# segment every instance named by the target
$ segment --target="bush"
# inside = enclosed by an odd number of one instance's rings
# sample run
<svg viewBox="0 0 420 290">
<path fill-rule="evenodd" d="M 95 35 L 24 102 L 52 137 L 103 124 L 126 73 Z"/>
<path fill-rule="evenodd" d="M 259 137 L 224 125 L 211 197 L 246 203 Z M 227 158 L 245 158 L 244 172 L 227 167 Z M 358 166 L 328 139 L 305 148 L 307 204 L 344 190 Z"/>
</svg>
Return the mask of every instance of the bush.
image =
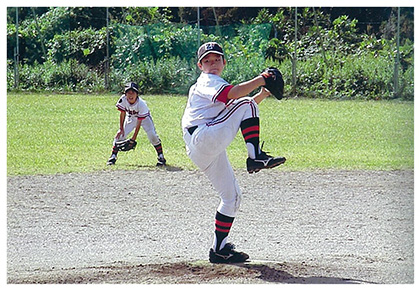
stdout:
<svg viewBox="0 0 420 290">
<path fill-rule="evenodd" d="M 139 88 L 142 94 L 159 94 L 163 93 L 176 94 L 188 94 L 189 87 L 194 83 L 197 76 L 196 67 L 195 63 L 191 61 L 189 62 L 182 60 L 178 57 L 170 57 L 172 58 L 154 60 L 150 59 L 142 61 L 136 64 L 128 64 L 124 67 L 120 69 L 114 69 L 111 73 L 111 90 L 116 92 L 120 91 L 126 82 L 133 81 L 137 82 L 139 84 Z"/>
<path fill-rule="evenodd" d="M 47 43 L 48 51 L 48 59 L 55 62 L 59 63 L 65 60 L 72 59 L 76 60 L 80 63 L 92 66 L 103 63 L 106 53 L 106 28 L 102 28 L 101 30 L 97 30 L 90 28 L 89 29 L 68 31 L 62 34 L 57 34 Z"/>
<path fill-rule="evenodd" d="M 77 61 L 71 59 L 57 64 L 53 62 L 49 61 L 40 64 L 36 62 L 32 65 L 23 65 L 19 67 L 19 85 L 18 89 L 30 91 L 44 91 L 42 90 L 58 92 L 97 92 L 104 91 L 103 78 L 98 76 L 97 71 L 90 69 L 87 65 L 77 63 Z M 8 80 L 12 79 L 13 73 L 12 65 L 9 65 L 8 72 Z"/>
<path fill-rule="evenodd" d="M 209 41 L 218 41 L 224 48 L 227 64 L 223 76 L 228 82 L 235 84 L 248 80 L 256 76 L 267 66 L 275 66 L 280 68 L 285 78 L 285 95 L 322 98 L 373 99 L 388 99 L 398 97 L 407 100 L 414 100 L 414 44 L 407 39 L 400 47 L 401 57 L 400 61 L 398 91 L 394 92 L 393 76 L 394 72 L 395 42 L 369 35 L 360 35 L 356 33 L 356 21 L 342 15 L 331 23 L 322 27 L 310 26 L 304 17 L 299 20 L 305 29 L 301 31 L 296 49 L 297 53 L 296 92 L 292 89 L 292 56 L 294 52 L 294 42 L 291 38 L 292 27 L 289 19 L 282 14 L 272 18 L 279 23 L 254 25 L 234 25 L 223 27 L 205 27 L 201 32 L 201 43 Z M 196 65 L 197 29 L 194 25 L 173 25 L 168 23 L 142 26 L 113 25 L 112 30 L 111 45 L 110 88 L 113 92 L 120 91 L 126 81 L 137 81 L 143 94 L 187 94 L 189 88 L 195 81 L 199 73 Z M 41 63 L 36 60 L 19 66 L 20 74 L 19 89 L 36 91 L 45 90 L 55 91 L 100 92 L 104 90 L 104 66 L 106 30 L 89 28 L 63 32 L 52 37 L 47 43 L 48 59 Z M 14 86 L 14 70 L 12 61 L 8 59 L 7 83 L 9 90 Z M 273 26 L 279 33 L 278 38 L 268 38 Z M 59 16 L 65 19 L 67 11 L 62 10 Z M 305 12 L 311 17 L 312 10 L 306 8 Z"/>
</svg>

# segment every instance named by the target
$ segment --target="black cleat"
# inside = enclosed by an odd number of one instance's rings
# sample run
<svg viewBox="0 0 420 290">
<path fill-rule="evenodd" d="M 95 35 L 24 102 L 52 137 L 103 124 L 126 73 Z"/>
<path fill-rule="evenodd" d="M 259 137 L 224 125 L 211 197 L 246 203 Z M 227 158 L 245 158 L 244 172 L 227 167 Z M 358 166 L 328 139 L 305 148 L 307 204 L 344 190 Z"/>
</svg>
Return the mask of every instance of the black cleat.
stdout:
<svg viewBox="0 0 420 290">
<path fill-rule="evenodd" d="M 156 166 L 165 166 L 166 164 L 166 160 L 163 156 L 163 155 L 157 158 L 158 162 L 157 162 Z"/>
<path fill-rule="evenodd" d="M 236 251 L 234 250 L 235 246 L 231 243 L 227 243 L 221 251 L 215 252 L 211 247 L 209 255 L 209 261 L 212 263 L 223 263 L 227 264 L 234 263 L 242 263 L 246 261 L 249 257 L 249 255 L 245 253 Z"/>
<path fill-rule="evenodd" d="M 257 172 L 263 169 L 273 168 L 282 164 L 285 163 L 286 159 L 285 157 L 275 157 L 268 155 L 266 152 L 262 151 L 261 152 L 255 159 L 247 158 L 247 169 L 248 173 L 252 173 Z"/>
<path fill-rule="evenodd" d="M 113 155 L 108 159 L 107 164 L 108 165 L 113 165 L 115 164 L 117 159 L 115 155 Z"/>
</svg>

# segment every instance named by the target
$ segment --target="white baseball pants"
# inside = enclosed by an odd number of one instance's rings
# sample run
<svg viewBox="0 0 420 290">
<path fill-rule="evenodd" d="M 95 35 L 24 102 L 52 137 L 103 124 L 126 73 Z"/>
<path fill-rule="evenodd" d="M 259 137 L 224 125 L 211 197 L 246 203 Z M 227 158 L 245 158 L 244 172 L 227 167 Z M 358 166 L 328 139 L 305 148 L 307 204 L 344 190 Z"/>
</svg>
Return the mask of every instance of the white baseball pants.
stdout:
<svg viewBox="0 0 420 290">
<path fill-rule="evenodd" d="M 259 117 L 259 113 L 258 106 L 253 99 L 248 97 L 236 100 L 229 105 L 221 114 L 209 123 L 200 125 L 191 135 L 186 129 L 184 132 L 184 140 L 186 144 L 187 153 L 192 161 L 201 169 L 210 180 L 212 184 L 221 197 L 221 201 L 217 210 L 222 214 L 231 217 L 235 217 L 239 207 L 242 198 L 242 194 L 237 182 L 232 168 L 227 156 L 226 149 L 234 139 L 240 127 L 241 122 L 246 119 Z"/>
<path fill-rule="evenodd" d="M 144 129 L 151 144 L 155 146 L 159 144 L 160 144 L 161 140 L 160 140 L 158 135 L 157 135 L 156 131 L 151 115 L 150 115 L 146 117 L 146 118 L 142 120 L 141 127 Z M 127 139 L 129 134 L 136 128 L 137 124 L 137 117 L 126 117 L 124 123 L 124 129 L 125 135 L 118 138 L 119 139 L 115 138 L 114 141 L 113 145 L 115 145 L 115 142 L 118 141 Z"/>
</svg>

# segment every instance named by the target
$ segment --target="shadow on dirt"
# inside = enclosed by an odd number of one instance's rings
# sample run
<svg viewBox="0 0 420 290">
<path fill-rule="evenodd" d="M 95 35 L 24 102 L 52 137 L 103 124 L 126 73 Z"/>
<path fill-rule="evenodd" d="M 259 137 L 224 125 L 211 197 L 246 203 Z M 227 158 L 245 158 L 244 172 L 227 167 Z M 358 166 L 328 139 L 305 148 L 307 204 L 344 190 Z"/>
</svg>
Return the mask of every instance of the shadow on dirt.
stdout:
<svg viewBox="0 0 420 290">
<path fill-rule="evenodd" d="M 236 264 L 237 267 L 242 267 L 250 270 L 255 271 L 260 273 L 256 278 L 272 283 L 279 283 L 302 284 L 358 284 L 369 283 L 371 282 L 343 278 L 331 277 L 301 276 L 297 275 L 295 276 L 281 269 L 284 265 L 271 263 L 265 264 L 259 263 L 257 264 Z"/>
<path fill-rule="evenodd" d="M 306 274 L 312 271 L 304 265 L 294 265 L 286 263 L 266 262 L 255 262 L 240 264 L 212 264 L 206 261 L 197 261 L 195 262 L 167 263 L 159 265 L 151 265 L 150 273 L 154 273 L 158 276 L 172 277 L 172 282 L 179 283 L 273 283 L 296 284 L 363 284 L 372 282 L 334 277 L 312 276 Z M 292 271 L 299 274 L 292 275 L 287 271 Z"/>
</svg>

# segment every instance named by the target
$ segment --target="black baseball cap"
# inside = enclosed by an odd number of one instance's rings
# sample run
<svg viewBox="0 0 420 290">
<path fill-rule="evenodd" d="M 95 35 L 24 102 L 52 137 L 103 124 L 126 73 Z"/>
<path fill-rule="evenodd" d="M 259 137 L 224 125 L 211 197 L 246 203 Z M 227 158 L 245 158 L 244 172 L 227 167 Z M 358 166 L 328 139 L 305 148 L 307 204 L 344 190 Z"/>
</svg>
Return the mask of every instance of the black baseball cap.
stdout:
<svg viewBox="0 0 420 290">
<path fill-rule="evenodd" d="M 207 42 L 200 46 L 197 53 L 198 59 L 199 62 L 207 55 L 210 53 L 215 53 L 224 56 L 223 50 L 222 48 L 218 43 L 214 42 Z"/>
<path fill-rule="evenodd" d="M 125 93 L 129 90 L 131 89 L 137 92 L 138 93 L 139 93 L 139 89 L 137 84 L 133 82 L 130 82 L 126 84 L 125 87 L 124 91 Z"/>
</svg>

